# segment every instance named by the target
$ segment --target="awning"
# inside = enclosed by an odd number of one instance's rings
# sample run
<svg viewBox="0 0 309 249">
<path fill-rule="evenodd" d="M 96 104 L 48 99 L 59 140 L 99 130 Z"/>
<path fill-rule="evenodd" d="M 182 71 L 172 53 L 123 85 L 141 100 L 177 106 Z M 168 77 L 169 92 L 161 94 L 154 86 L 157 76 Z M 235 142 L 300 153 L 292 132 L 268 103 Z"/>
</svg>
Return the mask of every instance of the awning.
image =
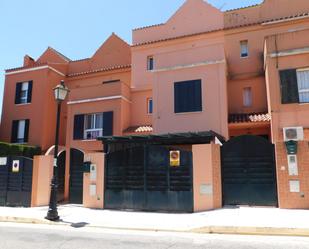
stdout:
<svg viewBox="0 0 309 249">
<path fill-rule="evenodd" d="M 195 132 L 177 133 L 173 133 L 153 135 L 154 134 L 148 135 L 139 135 L 121 136 L 117 136 L 101 137 L 97 139 L 103 142 L 102 143 L 106 145 L 115 144 L 124 144 L 128 143 L 139 144 L 137 143 L 144 144 L 169 145 L 184 144 L 207 144 L 215 140 L 215 138 L 219 139 L 222 143 L 226 140 L 222 136 L 213 131 L 206 131 L 204 132 Z"/>
</svg>

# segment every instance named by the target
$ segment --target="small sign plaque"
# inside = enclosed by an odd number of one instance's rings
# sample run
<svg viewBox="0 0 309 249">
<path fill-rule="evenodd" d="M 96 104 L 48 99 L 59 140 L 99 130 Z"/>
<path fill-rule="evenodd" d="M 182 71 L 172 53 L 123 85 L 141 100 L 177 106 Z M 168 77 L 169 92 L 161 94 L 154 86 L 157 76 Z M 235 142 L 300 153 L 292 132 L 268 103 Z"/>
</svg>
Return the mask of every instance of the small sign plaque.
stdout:
<svg viewBox="0 0 309 249">
<path fill-rule="evenodd" d="M 7 157 L 0 157 L 0 165 L 3 166 L 7 164 Z"/>
<path fill-rule="evenodd" d="M 175 167 L 179 167 L 180 165 L 180 151 L 176 150 L 178 151 L 170 151 L 170 166 Z"/>
<path fill-rule="evenodd" d="M 17 173 L 19 172 L 20 166 L 20 161 L 18 160 L 13 160 L 12 165 L 12 172 Z"/>
</svg>

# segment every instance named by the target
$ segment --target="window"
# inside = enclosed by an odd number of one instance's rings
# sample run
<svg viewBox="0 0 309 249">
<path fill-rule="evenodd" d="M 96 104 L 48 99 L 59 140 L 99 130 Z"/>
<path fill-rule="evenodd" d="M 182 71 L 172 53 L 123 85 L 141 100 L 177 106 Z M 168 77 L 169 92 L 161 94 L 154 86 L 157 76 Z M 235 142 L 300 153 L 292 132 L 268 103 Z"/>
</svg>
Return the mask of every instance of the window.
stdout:
<svg viewBox="0 0 309 249">
<path fill-rule="evenodd" d="M 97 114 L 93 114 L 85 115 L 85 120 L 84 139 L 86 140 L 97 139 L 97 138 L 102 136 L 103 132 L 103 113 L 99 113 Z"/>
<path fill-rule="evenodd" d="M 297 78 L 299 97 L 299 102 L 302 103 L 308 103 L 309 101 L 309 70 L 300 70 L 298 71 L 297 72 Z"/>
<path fill-rule="evenodd" d="M 153 112 L 153 102 L 152 98 L 148 98 L 150 99 L 147 99 L 147 112 L 148 114 L 152 114 Z"/>
<path fill-rule="evenodd" d="M 288 69 L 286 70 L 282 70 L 279 72 L 280 76 L 281 98 L 282 105 L 283 104 L 300 103 L 309 103 L 309 70 L 299 69 Z"/>
<path fill-rule="evenodd" d="M 243 106 L 246 107 L 251 107 L 252 105 L 252 91 L 251 87 L 247 87 L 243 89 Z"/>
<path fill-rule="evenodd" d="M 14 120 L 12 126 L 12 133 L 11 142 L 14 143 L 26 143 L 28 142 L 29 124 L 29 120 Z"/>
<path fill-rule="evenodd" d="M 152 56 L 148 56 L 150 57 L 147 57 L 147 70 L 153 70 L 154 68 L 154 58 Z"/>
<path fill-rule="evenodd" d="M 25 82 L 17 83 L 16 86 L 15 100 L 15 104 L 22 104 L 31 103 L 32 93 L 32 81 L 28 81 L 30 82 Z"/>
<path fill-rule="evenodd" d="M 201 80 L 193 80 L 189 81 L 179 82 L 174 83 L 174 109 L 175 113 L 196 112 L 202 111 L 202 105 L 201 84 Z"/>
<path fill-rule="evenodd" d="M 241 53 L 241 57 L 244 58 L 249 56 L 248 45 L 248 40 L 245 40 L 240 42 Z"/>
<path fill-rule="evenodd" d="M 76 140 L 92 140 L 102 136 L 112 136 L 113 134 L 113 112 L 103 112 L 105 113 L 85 114 L 79 114 L 74 116 L 74 120 L 73 139 Z"/>
</svg>

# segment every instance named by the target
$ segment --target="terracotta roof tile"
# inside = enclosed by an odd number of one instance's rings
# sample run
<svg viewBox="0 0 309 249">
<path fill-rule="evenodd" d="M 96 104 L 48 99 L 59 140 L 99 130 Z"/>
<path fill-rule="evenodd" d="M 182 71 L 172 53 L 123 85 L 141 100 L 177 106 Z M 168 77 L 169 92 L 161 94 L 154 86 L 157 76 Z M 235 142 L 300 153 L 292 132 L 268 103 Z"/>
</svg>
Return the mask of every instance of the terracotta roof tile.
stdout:
<svg viewBox="0 0 309 249">
<path fill-rule="evenodd" d="M 309 17 L 309 13 L 301 13 L 295 15 L 277 18 L 274 18 L 266 20 L 262 20 L 250 23 L 245 23 L 233 25 L 229 27 L 221 28 L 223 29 L 218 29 L 202 32 L 173 37 L 155 40 L 148 41 L 134 44 L 133 43 L 132 47 L 146 45 L 152 44 L 160 42 L 164 42 L 166 41 L 178 39 L 195 36 L 221 31 L 228 30 L 232 29 L 245 27 L 257 25 L 270 23 L 272 22 L 288 20 L 290 19 L 304 17 Z"/>
<path fill-rule="evenodd" d="M 4 71 L 7 72 L 5 73 L 14 71 L 19 70 L 33 68 L 43 66 L 48 65 L 48 63 L 35 63 L 34 65 L 26 66 L 19 67 L 7 69 Z"/>
<path fill-rule="evenodd" d="M 252 113 L 244 114 L 246 113 L 242 113 L 240 114 L 230 114 L 229 117 L 229 123 L 250 123 L 263 122 L 267 122 L 271 121 L 271 115 L 268 113 Z"/>
<path fill-rule="evenodd" d="M 81 72 L 73 73 L 68 75 L 68 77 L 74 77 L 88 74 L 101 72 L 110 71 L 114 70 L 121 69 L 131 68 L 131 64 L 127 64 L 129 65 L 120 65 L 111 67 L 95 69 L 96 70 L 92 70 Z"/>
<path fill-rule="evenodd" d="M 128 128 L 123 132 L 126 133 L 149 133 L 153 132 L 153 127 L 150 125 L 145 125 L 143 126 L 133 126 Z"/>
</svg>

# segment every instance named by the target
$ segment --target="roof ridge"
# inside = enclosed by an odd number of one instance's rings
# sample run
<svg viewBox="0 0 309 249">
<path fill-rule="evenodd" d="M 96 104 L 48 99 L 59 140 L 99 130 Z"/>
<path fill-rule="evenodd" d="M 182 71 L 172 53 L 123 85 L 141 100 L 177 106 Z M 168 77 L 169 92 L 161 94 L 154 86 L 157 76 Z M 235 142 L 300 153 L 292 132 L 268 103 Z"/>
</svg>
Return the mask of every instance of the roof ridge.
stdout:
<svg viewBox="0 0 309 249">
<path fill-rule="evenodd" d="M 55 49 L 50 46 L 48 46 L 48 50 L 49 49 L 58 54 L 60 57 L 69 62 L 71 61 L 71 59 L 67 57 Z"/>
</svg>

